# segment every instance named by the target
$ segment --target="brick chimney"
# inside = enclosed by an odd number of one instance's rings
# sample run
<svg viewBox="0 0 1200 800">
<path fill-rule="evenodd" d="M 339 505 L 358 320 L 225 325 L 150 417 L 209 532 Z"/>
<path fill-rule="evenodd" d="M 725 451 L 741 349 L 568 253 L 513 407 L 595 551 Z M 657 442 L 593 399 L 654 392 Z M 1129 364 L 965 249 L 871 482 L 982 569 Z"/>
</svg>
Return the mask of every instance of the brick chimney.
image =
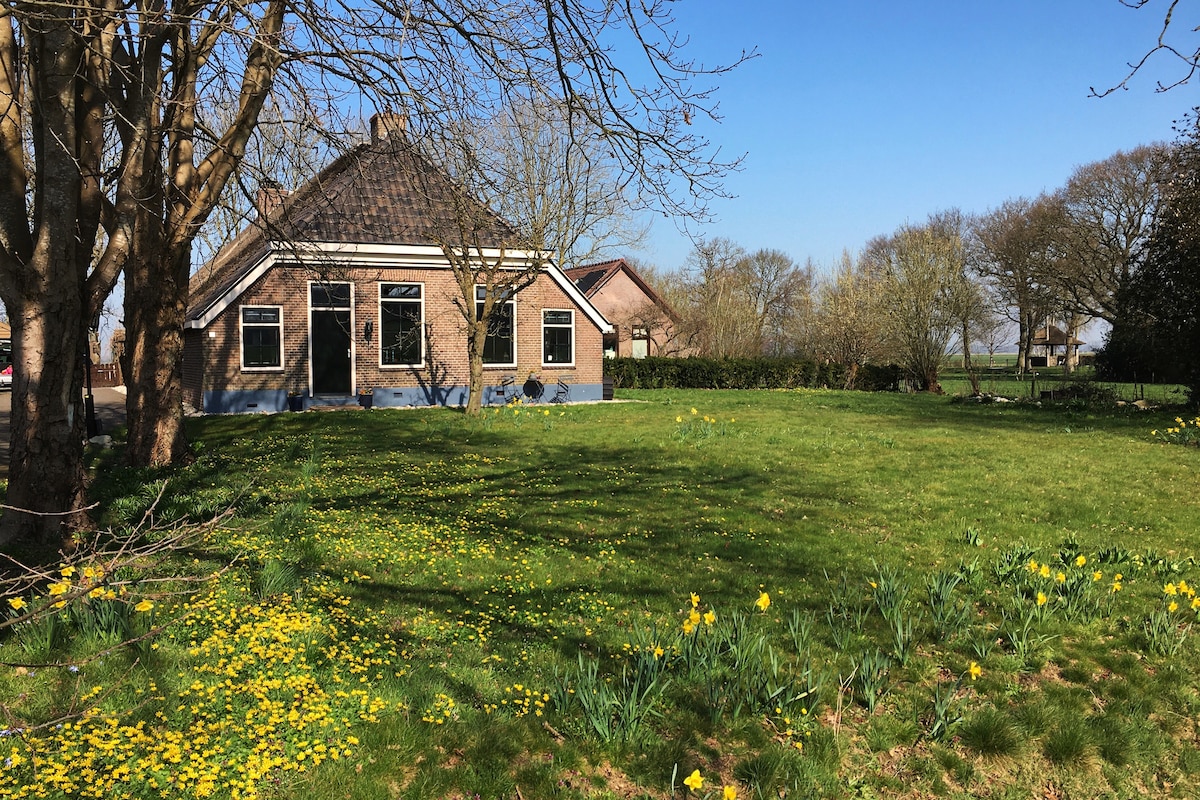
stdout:
<svg viewBox="0 0 1200 800">
<path fill-rule="evenodd" d="M 393 133 L 406 131 L 406 119 L 403 115 L 393 111 L 385 110 L 372 115 L 370 119 L 371 142 L 378 142 L 389 137 Z"/>
<path fill-rule="evenodd" d="M 257 195 L 255 206 L 260 219 L 267 219 L 275 210 L 279 208 L 290 193 L 273 181 L 264 181 L 260 186 Z"/>
</svg>

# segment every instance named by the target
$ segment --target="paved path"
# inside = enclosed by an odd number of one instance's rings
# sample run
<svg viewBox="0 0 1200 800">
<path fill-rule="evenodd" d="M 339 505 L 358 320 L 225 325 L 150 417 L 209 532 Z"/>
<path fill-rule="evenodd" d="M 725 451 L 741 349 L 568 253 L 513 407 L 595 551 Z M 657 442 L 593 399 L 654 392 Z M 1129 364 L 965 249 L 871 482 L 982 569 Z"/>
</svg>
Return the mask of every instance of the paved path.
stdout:
<svg viewBox="0 0 1200 800">
<path fill-rule="evenodd" d="M 100 424 L 102 433 L 109 433 L 125 424 L 125 396 L 123 390 L 108 388 L 95 388 L 93 392 L 97 419 Z M 11 392 L 6 389 L 0 392 L 0 477 L 7 477 L 11 435 L 10 428 L 11 404 Z"/>
</svg>

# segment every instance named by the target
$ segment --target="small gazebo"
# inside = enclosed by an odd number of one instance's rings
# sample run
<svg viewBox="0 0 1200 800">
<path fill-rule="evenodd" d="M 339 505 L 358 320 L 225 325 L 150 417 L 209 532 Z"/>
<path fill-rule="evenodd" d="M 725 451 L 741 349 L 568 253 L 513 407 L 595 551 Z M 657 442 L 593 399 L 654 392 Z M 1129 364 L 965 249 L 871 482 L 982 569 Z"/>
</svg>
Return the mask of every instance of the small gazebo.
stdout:
<svg viewBox="0 0 1200 800">
<path fill-rule="evenodd" d="M 1069 335 L 1055 325 L 1048 325 L 1035 331 L 1030 344 L 1032 348 L 1044 348 L 1045 357 L 1045 363 L 1034 366 L 1073 366 L 1078 363 L 1078 348 L 1086 343 L 1073 336 Z M 1057 352 L 1062 347 L 1062 353 Z"/>
</svg>

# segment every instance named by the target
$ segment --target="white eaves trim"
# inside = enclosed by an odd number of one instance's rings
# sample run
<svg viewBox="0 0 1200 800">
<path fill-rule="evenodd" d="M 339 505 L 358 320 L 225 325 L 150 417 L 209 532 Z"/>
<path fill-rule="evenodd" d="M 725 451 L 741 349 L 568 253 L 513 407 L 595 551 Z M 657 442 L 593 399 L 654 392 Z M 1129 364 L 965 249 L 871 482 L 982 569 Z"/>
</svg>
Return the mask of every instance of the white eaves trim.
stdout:
<svg viewBox="0 0 1200 800">
<path fill-rule="evenodd" d="M 206 308 L 200 316 L 185 323 L 185 329 L 204 329 L 241 297 L 249 288 L 275 266 L 332 263 L 344 266 L 357 266 L 426 269 L 450 269 L 440 246 L 432 245 L 395 245 L 340 243 L 317 243 L 287 244 L 272 242 L 270 252 Z M 549 262 L 543 269 L 604 333 L 612 333 L 613 327 L 556 264 Z M 539 254 L 530 251 L 483 248 L 479 257 L 489 260 L 500 259 L 516 268 L 521 268 Z"/>
</svg>

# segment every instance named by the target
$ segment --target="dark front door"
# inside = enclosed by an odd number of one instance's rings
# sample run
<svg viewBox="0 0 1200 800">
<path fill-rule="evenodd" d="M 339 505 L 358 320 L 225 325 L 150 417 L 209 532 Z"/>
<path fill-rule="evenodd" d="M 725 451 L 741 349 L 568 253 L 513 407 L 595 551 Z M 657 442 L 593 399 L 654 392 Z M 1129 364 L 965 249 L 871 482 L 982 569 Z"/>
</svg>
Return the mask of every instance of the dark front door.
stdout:
<svg viewBox="0 0 1200 800">
<path fill-rule="evenodd" d="M 351 339 L 351 287 L 349 283 L 315 283 L 310 283 L 310 306 L 311 310 L 310 329 L 312 351 L 313 391 L 314 395 L 350 395 L 352 386 Z"/>
</svg>

